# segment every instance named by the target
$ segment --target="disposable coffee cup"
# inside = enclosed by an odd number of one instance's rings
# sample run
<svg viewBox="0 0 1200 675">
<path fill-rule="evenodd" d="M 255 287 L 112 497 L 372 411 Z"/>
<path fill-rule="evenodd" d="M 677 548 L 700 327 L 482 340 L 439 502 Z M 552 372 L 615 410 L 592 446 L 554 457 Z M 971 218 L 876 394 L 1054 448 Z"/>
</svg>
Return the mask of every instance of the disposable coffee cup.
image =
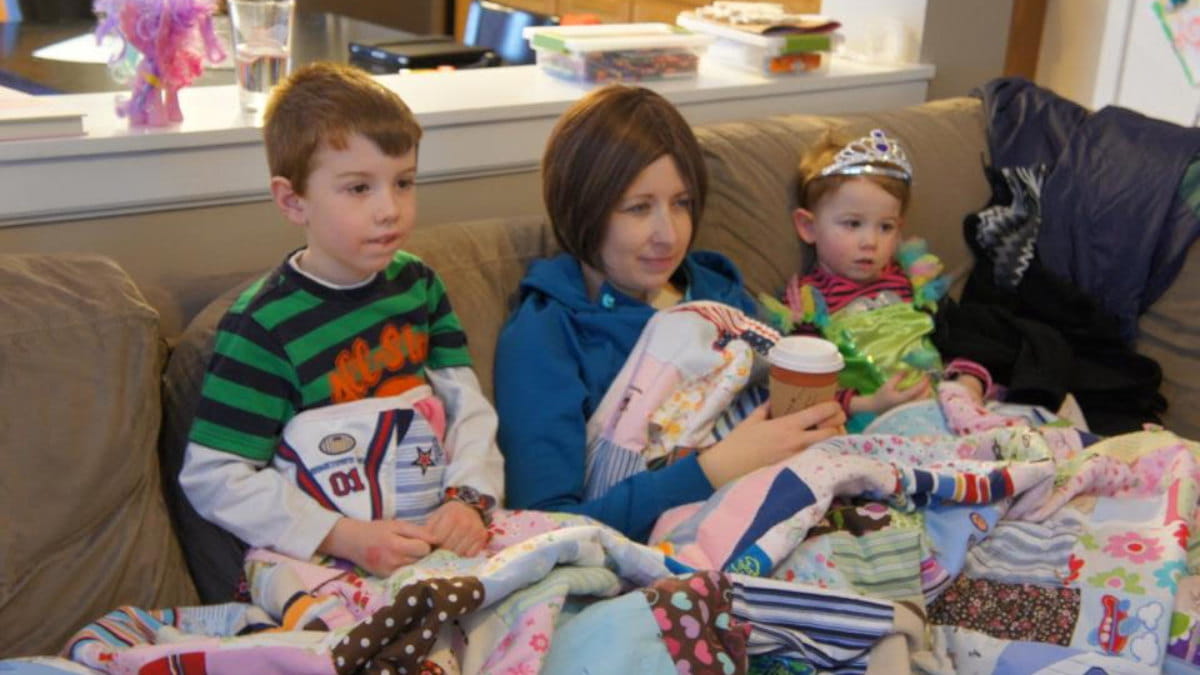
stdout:
<svg viewBox="0 0 1200 675">
<path fill-rule="evenodd" d="M 844 361 L 835 343 L 820 338 L 804 336 L 783 337 L 768 351 L 769 371 L 769 391 L 770 417 L 776 418 L 805 409 L 818 403 L 834 399 L 837 386 L 838 375 L 844 366 Z"/>
<path fill-rule="evenodd" d="M 230 0 L 229 5 L 239 100 L 243 111 L 250 113 L 261 111 L 265 107 L 270 91 L 290 72 L 292 32 L 295 7 L 293 0 Z"/>
</svg>

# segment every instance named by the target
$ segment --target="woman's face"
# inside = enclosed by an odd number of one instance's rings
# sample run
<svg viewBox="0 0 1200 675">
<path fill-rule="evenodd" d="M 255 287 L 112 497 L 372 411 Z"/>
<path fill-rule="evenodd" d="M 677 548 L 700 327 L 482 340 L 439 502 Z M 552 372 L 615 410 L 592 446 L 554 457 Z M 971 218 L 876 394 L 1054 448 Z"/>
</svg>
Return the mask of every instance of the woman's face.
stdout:
<svg viewBox="0 0 1200 675">
<path fill-rule="evenodd" d="M 681 177 L 674 160 L 670 155 L 662 155 L 638 174 L 619 200 L 609 219 L 600 251 L 602 270 L 588 270 L 593 293 L 602 281 L 607 280 L 613 287 L 634 298 L 649 302 L 665 287 L 685 256 L 692 235 L 691 209 L 693 197 Z"/>
</svg>

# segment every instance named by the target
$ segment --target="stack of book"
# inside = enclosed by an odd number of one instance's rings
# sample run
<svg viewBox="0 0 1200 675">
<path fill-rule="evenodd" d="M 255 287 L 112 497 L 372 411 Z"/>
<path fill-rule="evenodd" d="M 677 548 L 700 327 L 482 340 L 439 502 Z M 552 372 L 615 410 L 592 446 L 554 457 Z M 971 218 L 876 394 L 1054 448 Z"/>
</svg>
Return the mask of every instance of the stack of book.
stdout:
<svg viewBox="0 0 1200 675">
<path fill-rule="evenodd" d="M 709 46 L 706 57 L 725 64 L 768 75 L 812 72 L 826 69 L 830 55 L 842 39 L 839 22 L 817 15 L 787 13 L 781 4 L 760 2 L 718 2 L 679 14 L 676 23 L 690 30 L 714 37 L 714 42 Z"/>
<path fill-rule="evenodd" d="M 59 137 L 82 136 L 85 132 L 82 112 L 64 104 L 54 96 L 36 96 L 12 89 L 0 87 L 0 141 L 25 140 Z"/>
</svg>

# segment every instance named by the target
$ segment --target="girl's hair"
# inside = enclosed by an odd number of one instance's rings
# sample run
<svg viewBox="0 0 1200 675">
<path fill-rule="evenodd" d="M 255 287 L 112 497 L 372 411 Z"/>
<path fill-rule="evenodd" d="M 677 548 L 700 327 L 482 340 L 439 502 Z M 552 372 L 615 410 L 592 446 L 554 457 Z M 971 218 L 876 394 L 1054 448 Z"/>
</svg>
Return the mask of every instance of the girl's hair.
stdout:
<svg viewBox="0 0 1200 675">
<path fill-rule="evenodd" d="M 600 251 L 611 215 L 625 192 L 643 169 L 664 155 L 672 157 L 691 198 L 692 240 L 704 208 L 707 186 L 707 175 L 699 145 L 691 127 L 673 105 L 657 93 L 641 87 L 611 85 L 592 92 L 571 106 L 558 121 L 552 132 L 542 160 L 543 198 L 557 241 L 564 251 L 597 270 L 601 268 Z"/>
<path fill-rule="evenodd" d="M 900 201 L 901 207 L 901 215 L 905 213 L 910 200 L 910 185 L 906 182 L 894 177 L 875 175 L 831 175 L 823 177 L 819 175 L 822 170 L 832 164 L 836 155 L 858 136 L 850 137 L 830 131 L 808 152 L 802 158 L 798 167 L 798 187 L 797 202 L 800 207 L 813 211 L 825 196 L 835 191 L 848 181 L 859 178 L 864 178 L 873 182 Z"/>
<path fill-rule="evenodd" d="M 264 141 L 271 175 L 285 177 L 297 193 L 304 195 L 307 180 L 314 169 L 313 157 L 323 145 L 338 150 L 345 149 L 349 135 L 360 134 L 369 139 L 384 153 L 393 157 L 401 155 L 418 145 L 423 131 L 411 111 L 398 95 L 358 68 L 342 64 L 319 62 L 302 67 L 285 79 L 272 93 L 264 113 Z"/>
</svg>

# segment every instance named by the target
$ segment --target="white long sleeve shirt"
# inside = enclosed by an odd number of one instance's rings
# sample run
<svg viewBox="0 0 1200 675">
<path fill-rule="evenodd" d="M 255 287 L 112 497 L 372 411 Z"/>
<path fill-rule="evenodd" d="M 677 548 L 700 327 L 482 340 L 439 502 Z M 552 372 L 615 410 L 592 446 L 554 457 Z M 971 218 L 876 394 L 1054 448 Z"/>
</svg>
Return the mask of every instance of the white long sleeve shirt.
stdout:
<svg viewBox="0 0 1200 675">
<path fill-rule="evenodd" d="M 267 547 L 296 558 L 305 559 L 313 555 L 339 518 L 344 516 L 333 503 L 322 501 L 303 489 L 276 466 L 257 462 L 193 442 L 188 446 L 179 481 L 196 511 L 253 546 Z M 499 501 L 503 499 L 503 460 L 495 441 L 497 426 L 496 413 L 484 396 L 474 371 L 468 366 L 426 370 L 426 375 L 435 396 L 440 400 L 445 411 L 444 449 L 447 456 L 440 487 L 468 486 Z"/>
</svg>

